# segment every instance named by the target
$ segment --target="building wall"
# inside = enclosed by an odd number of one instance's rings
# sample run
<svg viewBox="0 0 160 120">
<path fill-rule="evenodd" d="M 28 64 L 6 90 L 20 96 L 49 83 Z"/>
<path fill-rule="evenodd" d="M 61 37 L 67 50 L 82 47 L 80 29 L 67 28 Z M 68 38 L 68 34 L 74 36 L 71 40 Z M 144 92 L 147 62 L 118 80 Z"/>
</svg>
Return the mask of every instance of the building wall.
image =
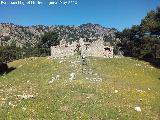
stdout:
<svg viewBox="0 0 160 120">
<path fill-rule="evenodd" d="M 104 46 L 103 44 L 103 40 L 98 40 L 91 43 L 87 43 L 87 50 L 86 47 L 86 43 L 82 41 L 82 39 L 78 42 L 80 43 L 74 42 L 72 44 L 67 47 L 65 47 L 65 45 L 55 46 L 51 47 L 51 57 L 67 57 L 72 56 L 76 53 L 75 51 L 77 44 L 80 44 L 80 48 L 79 48 L 81 52 L 81 55 L 89 56 L 100 57 L 113 58 L 113 47 L 111 46 Z M 111 50 L 104 50 L 106 49 L 103 49 L 107 47 L 109 49 Z"/>
</svg>

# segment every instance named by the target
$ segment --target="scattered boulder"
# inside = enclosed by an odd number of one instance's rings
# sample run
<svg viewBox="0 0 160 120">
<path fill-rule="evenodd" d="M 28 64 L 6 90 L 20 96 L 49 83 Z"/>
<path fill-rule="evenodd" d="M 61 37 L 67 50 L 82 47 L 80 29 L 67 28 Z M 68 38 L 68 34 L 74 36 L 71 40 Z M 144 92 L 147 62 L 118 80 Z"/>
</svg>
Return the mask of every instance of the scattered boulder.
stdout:
<svg viewBox="0 0 160 120">
<path fill-rule="evenodd" d="M 23 109 L 21 110 L 26 111 L 26 108 L 24 107 L 21 108 Z"/>
<path fill-rule="evenodd" d="M 59 61 L 60 65 L 63 61 Z"/>
<path fill-rule="evenodd" d="M 97 82 L 98 81 L 102 81 L 102 78 L 96 77 L 97 78 L 92 78 L 91 81 Z"/>
<path fill-rule="evenodd" d="M 136 110 L 134 111 L 141 112 L 141 108 L 139 107 L 135 107 L 134 109 Z"/>
<path fill-rule="evenodd" d="M 76 76 L 76 74 L 75 73 L 71 73 L 70 76 L 69 80 L 75 80 Z"/>
<path fill-rule="evenodd" d="M 118 93 L 118 90 L 115 90 L 114 93 Z"/>
<path fill-rule="evenodd" d="M 87 78 L 86 76 L 86 80 L 89 80 L 88 76 Z"/>
<path fill-rule="evenodd" d="M 55 81 L 52 80 L 48 82 L 50 83 L 48 84 L 51 84 Z"/>
<path fill-rule="evenodd" d="M 22 95 L 17 95 L 17 97 L 21 99 L 25 99 L 34 98 L 34 96 L 32 95 L 28 95 L 24 94 Z"/>
<path fill-rule="evenodd" d="M 56 75 L 56 77 L 52 77 L 52 79 L 53 80 L 49 81 L 49 84 L 53 83 L 55 80 L 59 80 L 60 75 Z"/>
<path fill-rule="evenodd" d="M 56 75 L 55 80 L 59 80 L 60 75 Z"/>
<path fill-rule="evenodd" d="M 146 92 L 145 91 L 137 89 L 135 90 L 140 93 Z"/>
<path fill-rule="evenodd" d="M 14 107 L 17 105 L 12 104 L 12 102 L 9 102 L 8 105 Z"/>
</svg>

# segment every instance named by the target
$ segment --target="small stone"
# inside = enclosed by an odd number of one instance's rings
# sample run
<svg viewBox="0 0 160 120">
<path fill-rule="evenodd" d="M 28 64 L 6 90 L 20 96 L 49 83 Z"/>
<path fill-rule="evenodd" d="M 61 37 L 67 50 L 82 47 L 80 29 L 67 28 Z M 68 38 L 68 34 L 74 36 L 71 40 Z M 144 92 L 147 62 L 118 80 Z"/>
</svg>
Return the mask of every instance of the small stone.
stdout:
<svg viewBox="0 0 160 120">
<path fill-rule="evenodd" d="M 53 83 L 55 80 L 59 80 L 60 75 L 56 75 L 56 77 L 52 77 L 52 79 L 53 80 L 49 81 L 49 84 Z M 52 73 L 52 75 L 53 75 L 53 74 Z"/>
<path fill-rule="evenodd" d="M 24 107 L 22 107 L 22 110 L 25 111 L 27 109 Z"/>
<path fill-rule="evenodd" d="M 135 107 L 134 109 L 136 110 L 134 111 L 141 112 L 141 108 L 139 107 Z"/>
<path fill-rule="evenodd" d="M 115 90 L 114 93 L 118 93 L 118 90 Z"/>
<path fill-rule="evenodd" d="M 3 101 L 4 101 L 7 99 L 5 98 L 0 99 Z"/>
<path fill-rule="evenodd" d="M 71 73 L 70 76 L 69 80 L 75 80 L 75 73 Z"/>
<path fill-rule="evenodd" d="M 17 95 L 18 98 L 25 99 L 34 98 L 34 96 L 32 95 L 28 95 L 25 94 L 21 95 Z"/>
<path fill-rule="evenodd" d="M 56 75 L 55 79 L 58 80 L 60 76 L 61 75 Z"/>
<path fill-rule="evenodd" d="M 87 80 L 90 78 L 86 77 L 86 81 Z"/>
<path fill-rule="evenodd" d="M 19 65 L 18 68 L 20 68 L 24 65 Z"/>
<path fill-rule="evenodd" d="M 145 91 L 136 89 L 138 93 L 139 92 L 141 93 Z"/>
<path fill-rule="evenodd" d="M 53 80 L 49 81 L 49 84 L 52 84 L 53 82 Z"/>
<path fill-rule="evenodd" d="M 64 61 L 59 61 L 59 63 L 62 63 Z"/>
<path fill-rule="evenodd" d="M 92 75 L 96 76 L 99 74 L 96 73 Z"/>
<path fill-rule="evenodd" d="M 11 101 L 10 103 L 9 101 L 9 105 L 12 105 Z"/>
<path fill-rule="evenodd" d="M 9 101 L 9 106 L 15 107 L 17 105 L 15 105 L 10 102 Z"/>
</svg>

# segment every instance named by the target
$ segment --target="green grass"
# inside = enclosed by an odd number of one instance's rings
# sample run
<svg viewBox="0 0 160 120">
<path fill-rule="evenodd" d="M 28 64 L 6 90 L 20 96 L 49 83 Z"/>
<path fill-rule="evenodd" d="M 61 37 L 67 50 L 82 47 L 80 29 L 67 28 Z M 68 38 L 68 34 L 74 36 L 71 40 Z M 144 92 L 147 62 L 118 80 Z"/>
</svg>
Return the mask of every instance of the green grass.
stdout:
<svg viewBox="0 0 160 120">
<path fill-rule="evenodd" d="M 160 119 L 160 70 L 149 65 L 149 63 L 128 58 L 116 58 L 112 59 L 92 58 L 88 58 L 88 69 L 93 72 L 89 74 L 84 74 L 81 72 L 82 66 L 78 62 L 74 65 L 70 62 L 76 61 L 79 59 L 75 57 L 63 60 L 59 60 L 44 58 L 31 58 L 19 60 L 7 64 L 11 67 L 17 68 L 8 74 L 0 77 L 0 120 L 27 120 L 31 119 L 50 120 L 48 119 L 57 120 L 113 120 L 117 119 L 122 120 L 156 120 Z M 76 73 L 76 80 L 70 81 L 69 76 L 72 72 Z M 55 80 L 50 85 L 49 83 L 55 75 L 60 75 L 59 80 Z M 23 95 L 33 95 L 33 97 L 26 99 L 22 98 L 18 96 Z M 137 106 L 141 107 L 142 112 L 138 112 L 133 109 Z M 92 78 L 97 77 L 102 78 L 102 81 L 93 81 Z M 118 93 L 115 93 L 115 90 L 118 90 Z M 63 61 L 62 64 L 58 62 Z"/>
</svg>

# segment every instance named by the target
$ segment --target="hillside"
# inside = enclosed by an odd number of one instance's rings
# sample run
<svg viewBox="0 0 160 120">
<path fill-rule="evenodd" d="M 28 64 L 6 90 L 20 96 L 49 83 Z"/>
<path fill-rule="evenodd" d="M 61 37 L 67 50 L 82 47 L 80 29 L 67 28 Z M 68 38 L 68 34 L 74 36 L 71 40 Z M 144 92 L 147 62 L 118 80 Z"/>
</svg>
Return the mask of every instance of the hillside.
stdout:
<svg viewBox="0 0 160 120">
<path fill-rule="evenodd" d="M 44 34 L 46 32 L 53 31 L 59 34 L 59 38 L 57 39 L 61 40 L 63 39 L 67 41 L 67 42 L 79 40 L 81 38 L 85 38 L 89 39 L 93 41 L 98 39 L 99 37 L 110 36 L 113 38 L 114 38 L 116 30 L 115 29 L 105 28 L 98 24 L 86 23 L 88 24 L 83 24 L 79 26 L 63 26 L 65 25 L 49 26 L 40 25 L 30 26 L 24 26 L 16 25 L 12 23 L 1 23 L 0 26 L 0 47 L 2 44 L 2 46 L 14 44 L 18 47 L 30 46 L 34 47 L 39 41 Z"/>
<path fill-rule="evenodd" d="M 149 63 L 129 58 L 115 58 L 111 59 L 95 58 L 88 58 L 86 64 L 82 66 L 80 60 L 75 55 L 73 58 L 65 59 L 50 59 L 46 57 L 42 58 L 31 58 L 18 60 L 7 64 L 16 69 L 7 74 L 0 77 L 0 119 L 14 120 L 21 119 L 51 119 L 60 120 L 65 119 L 72 120 L 70 119 L 95 120 L 109 120 L 113 119 L 126 120 L 158 120 L 160 111 L 160 70 L 149 65 Z M 86 73 L 82 73 L 82 68 L 83 70 Z"/>
</svg>

